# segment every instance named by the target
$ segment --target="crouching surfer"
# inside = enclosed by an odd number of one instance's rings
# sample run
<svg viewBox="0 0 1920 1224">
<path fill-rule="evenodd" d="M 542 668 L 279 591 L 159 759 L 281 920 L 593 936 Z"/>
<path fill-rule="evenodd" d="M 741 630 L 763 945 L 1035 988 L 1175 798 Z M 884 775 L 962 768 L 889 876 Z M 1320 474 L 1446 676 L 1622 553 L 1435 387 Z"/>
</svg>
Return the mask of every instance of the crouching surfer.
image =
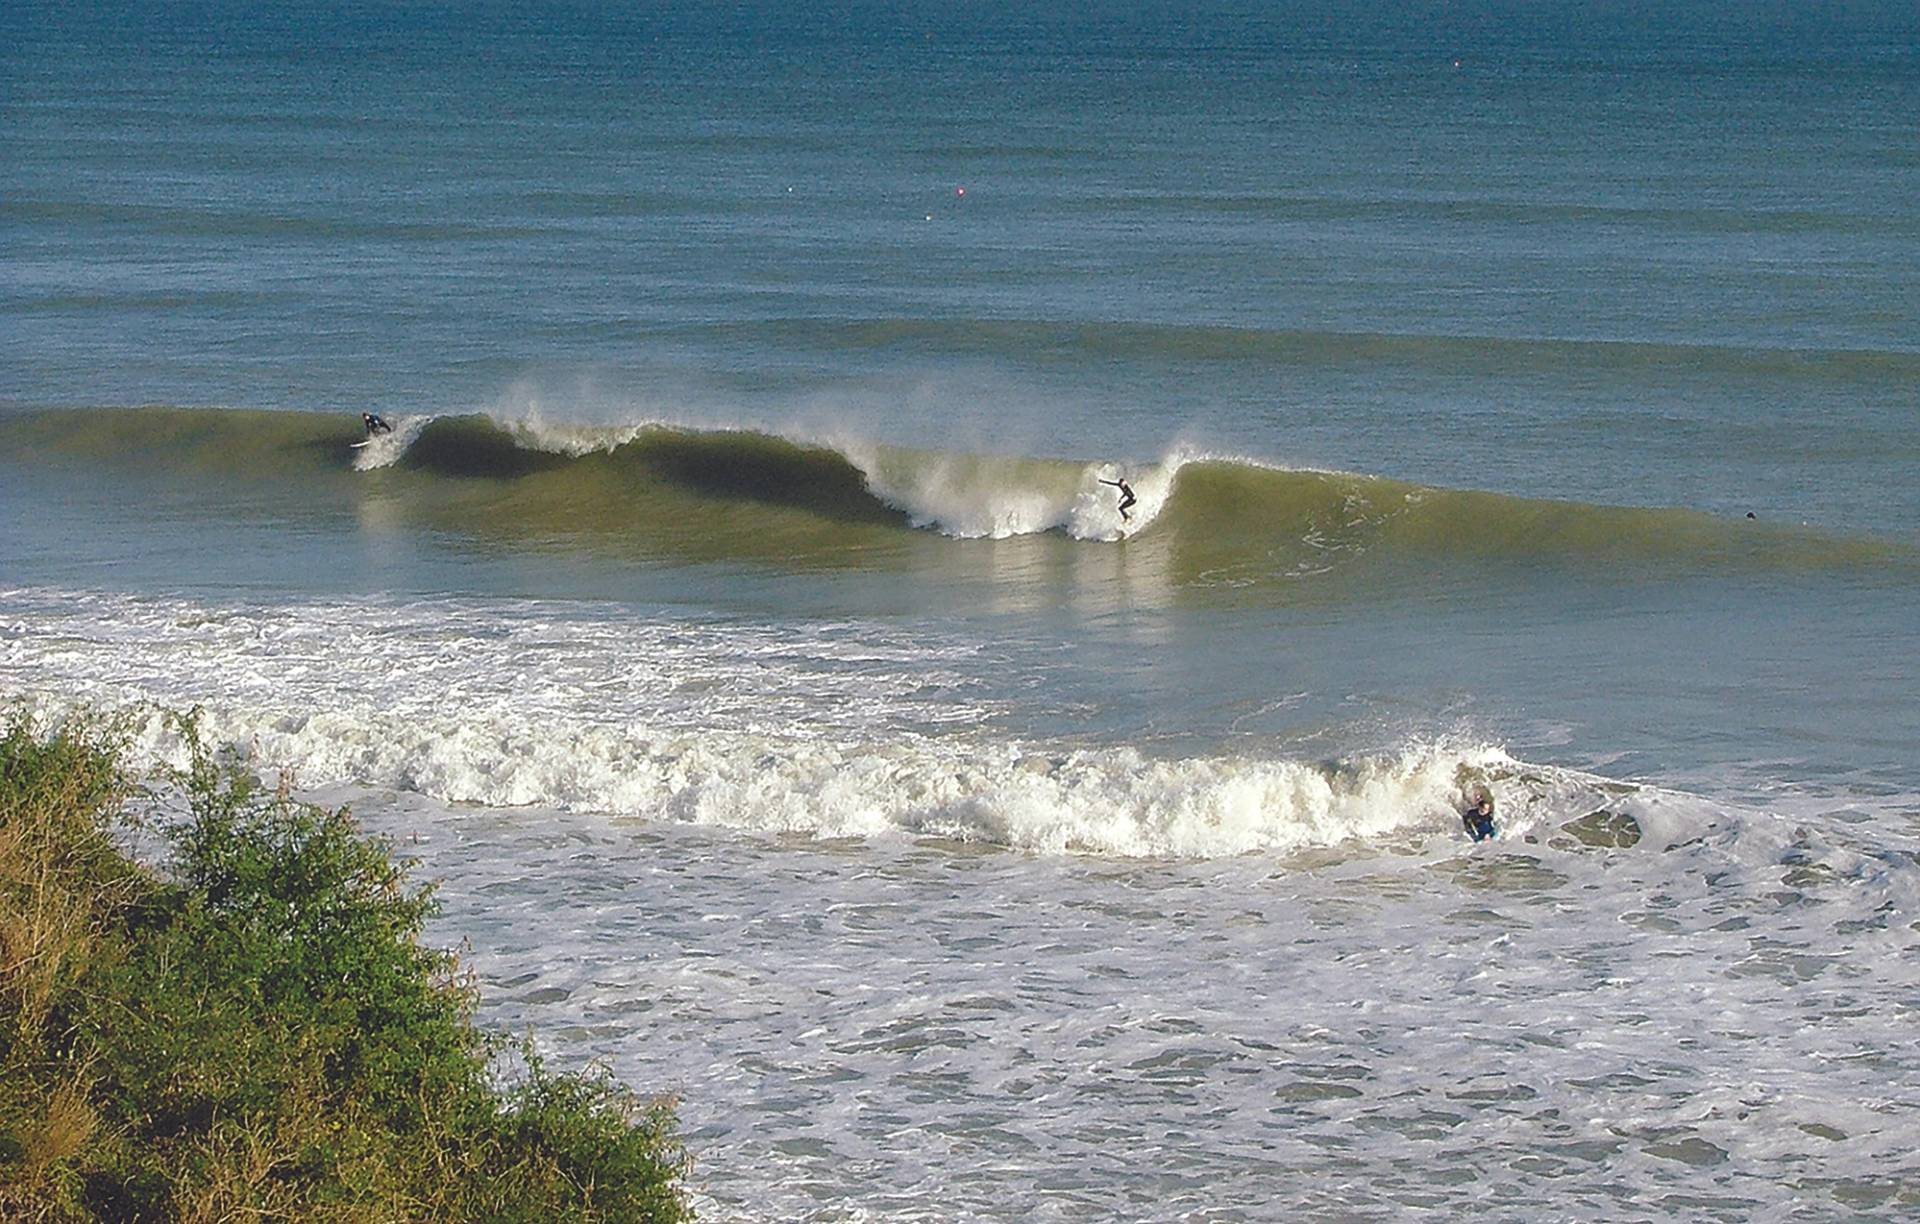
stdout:
<svg viewBox="0 0 1920 1224">
<path fill-rule="evenodd" d="M 362 419 L 368 438 L 392 432 L 392 426 L 380 416 L 371 412 L 363 412 Z"/>
<path fill-rule="evenodd" d="M 1493 802 L 1489 793 L 1482 791 L 1473 803 L 1462 813 L 1463 824 L 1471 839 L 1476 842 L 1493 838 L 1496 832 L 1493 814 Z"/>
<path fill-rule="evenodd" d="M 1124 477 L 1116 480 L 1109 480 L 1101 479 L 1099 483 L 1115 487 L 1119 490 L 1121 497 L 1118 506 L 1118 511 L 1124 523 L 1130 520 L 1129 509 L 1137 503 L 1137 498 Z"/>
</svg>

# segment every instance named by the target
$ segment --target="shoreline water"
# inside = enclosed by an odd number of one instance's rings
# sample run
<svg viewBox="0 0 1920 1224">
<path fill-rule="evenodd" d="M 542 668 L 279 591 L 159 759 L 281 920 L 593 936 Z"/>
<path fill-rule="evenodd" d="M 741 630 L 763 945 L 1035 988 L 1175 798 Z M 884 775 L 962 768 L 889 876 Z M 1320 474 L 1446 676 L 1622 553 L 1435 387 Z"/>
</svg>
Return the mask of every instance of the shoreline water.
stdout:
<svg viewBox="0 0 1920 1224">
<path fill-rule="evenodd" d="M 536 1023 L 558 1058 L 604 1058 L 624 1075 L 675 1081 L 703 1169 L 701 1199 L 729 1218 L 774 1219 L 851 1208 L 902 1220 L 1142 1216 L 1267 1220 L 1276 1211 L 1362 1215 L 1409 1210 L 1642 1211 L 1663 1202 L 1728 1220 L 1793 1201 L 1858 1211 L 1912 1202 L 1901 1119 L 1914 1103 L 1854 1055 L 1866 1045 L 1898 1060 L 1896 990 L 1872 969 L 1908 938 L 1874 917 L 1910 894 L 1899 868 L 1852 856 L 1788 823 L 1676 850 L 1429 841 L 1425 849 L 1147 862 L 1021 854 L 941 841 L 827 841 L 551 813 L 446 813 L 401 795 L 388 816 L 429 866 L 454 880 L 446 930 L 469 940 L 502 1024 Z M 629 1042 L 626 1000 L 658 989 L 647 1023 L 680 1035 L 664 1044 Z M 1805 1008 L 1844 996 L 1884 1021 L 1804 1024 Z M 1806 943 L 1811 920 L 1859 931 L 1832 948 Z M 574 933 L 557 948 L 543 935 L 556 920 Z M 1701 896 L 1676 885 L 1703 876 L 1718 882 Z"/>
</svg>

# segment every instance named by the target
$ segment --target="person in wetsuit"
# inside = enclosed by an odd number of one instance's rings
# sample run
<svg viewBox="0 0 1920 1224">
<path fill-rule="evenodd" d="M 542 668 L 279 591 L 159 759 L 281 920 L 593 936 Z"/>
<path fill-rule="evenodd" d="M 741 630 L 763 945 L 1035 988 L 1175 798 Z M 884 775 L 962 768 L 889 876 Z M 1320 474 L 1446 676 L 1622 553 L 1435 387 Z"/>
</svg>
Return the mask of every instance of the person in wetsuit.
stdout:
<svg viewBox="0 0 1920 1224">
<path fill-rule="evenodd" d="M 1490 794 L 1482 791 L 1477 799 L 1462 815 L 1463 825 L 1473 841 L 1477 842 L 1495 837 L 1495 828 L 1493 818 L 1493 804 Z"/>
<path fill-rule="evenodd" d="M 378 415 L 370 412 L 363 412 L 362 417 L 369 438 L 378 435 L 392 432 L 392 426 Z"/>
<path fill-rule="evenodd" d="M 1121 497 L 1118 507 L 1120 515 L 1124 521 L 1130 521 L 1129 508 L 1136 504 L 1137 498 L 1125 479 L 1121 478 L 1116 480 L 1100 480 L 1100 483 L 1115 487 L 1120 491 Z"/>
</svg>

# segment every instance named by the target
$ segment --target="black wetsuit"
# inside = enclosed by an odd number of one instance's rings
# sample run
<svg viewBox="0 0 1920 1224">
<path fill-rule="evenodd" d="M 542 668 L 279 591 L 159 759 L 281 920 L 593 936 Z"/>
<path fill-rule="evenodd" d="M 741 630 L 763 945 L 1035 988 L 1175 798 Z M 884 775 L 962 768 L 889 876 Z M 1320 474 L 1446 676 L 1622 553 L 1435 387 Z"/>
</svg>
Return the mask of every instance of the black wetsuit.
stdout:
<svg viewBox="0 0 1920 1224">
<path fill-rule="evenodd" d="M 393 432 L 391 425 L 378 415 L 371 413 L 363 413 L 363 421 L 369 437 L 380 434 Z"/>
<path fill-rule="evenodd" d="M 1102 480 L 1101 483 L 1111 485 L 1119 489 L 1121 494 L 1118 510 L 1124 521 L 1130 521 L 1129 508 L 1136 504 L 1137 500 L 1134 493 L 1124 480 L 1116 480 L 1112 481 Z"/>
</svg>

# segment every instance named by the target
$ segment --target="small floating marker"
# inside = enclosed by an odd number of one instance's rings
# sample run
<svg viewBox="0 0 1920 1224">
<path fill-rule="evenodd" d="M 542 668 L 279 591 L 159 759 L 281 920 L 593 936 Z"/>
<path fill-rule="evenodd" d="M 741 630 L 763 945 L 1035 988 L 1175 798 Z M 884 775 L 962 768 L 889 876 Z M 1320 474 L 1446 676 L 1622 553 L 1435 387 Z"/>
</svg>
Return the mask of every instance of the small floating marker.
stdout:
<svg viewBox="0 0 1920 1224">
<path fill-rule="evenodd" d="M 930 222 L 933 218 L 932 213 L 927 213 L 924 218 L 926 221 Z"/>
<path fill-rule="evenodd" d="M 956 187 L 955 193 L 956 197 L 964 198 L 966 194 L 966 189 L 963 185 L 959 187 Z"/>
<path fill-rule="evenodd" d="M 1462 66 L 1462 61 L 1457 58 L 1452 61 L 1452 66 L 1455 70 L 1459 70 Z"/>
</svg>

